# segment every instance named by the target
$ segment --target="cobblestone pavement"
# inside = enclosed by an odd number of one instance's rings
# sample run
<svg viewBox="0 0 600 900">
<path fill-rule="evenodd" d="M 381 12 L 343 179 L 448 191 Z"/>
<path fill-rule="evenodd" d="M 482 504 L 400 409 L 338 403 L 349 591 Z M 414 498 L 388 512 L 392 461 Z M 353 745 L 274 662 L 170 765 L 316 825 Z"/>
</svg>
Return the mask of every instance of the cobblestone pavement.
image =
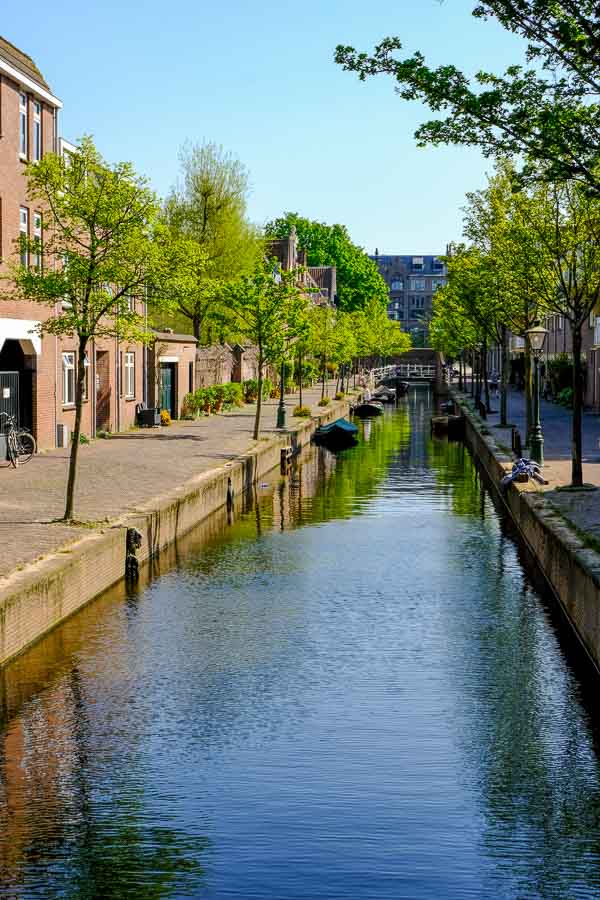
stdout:
<svg viewBox="0 0 600 900">
<path fill-rule="evenodd" d="M 176 488 L 200 473 L 222 465 L 255 446 L 252 437 L 255 406 L 251 405 L 222 414 L 176 424 L 168 428 L 135 430 L 81 446 L 74 516 L 81 522 L 99 522 L 118 518 L 153 498 Z M 0 578 L 90 532 L 86 527 L 71 527 L 55 521 L 63 515 L 68 464 L 68 449 L 47 451 L 33 458 L 27 465 L 15 470 L 6 463 L 0 463 Z M 263 406 L 261 437 L 267 437 L 275 432 L 277 400 L 268 400 Z M 304 390 L 303 402 L 317 412 L 320 387 Z M 298 399 L 295 395 L 285 396 L 289 424 L 293 422 L 291 411 Z"/>
<path fill-rule="evenodd" d="M 556 491 L 556 487 L 568 485 L 571 480 L 571 412 L 558 404 L 540 400 L 540 416 L 544 439 L 544 476 L 549 482 L 548 486 L 542 487 L 548 500 L 578 528 L 600 541 L 600 491 L 580 492 Z M 600 416 L 590 413 L 583 413 L 583 469 L 584 481 L 589 484 L 600 486 Z M 523 439 L 525 435 L 525 393 L 509 388 L 508 401 L 508 421 L 518 427 Z M 499 413 L 488 415 L 488 424 L 499 441 L 510 448 L 511 442 L 511 431 L 495 428 L 499 421 Z M 492 405 L 495 410 L 499 409 L 499 398 L 492 398 Z"/>
</svg>

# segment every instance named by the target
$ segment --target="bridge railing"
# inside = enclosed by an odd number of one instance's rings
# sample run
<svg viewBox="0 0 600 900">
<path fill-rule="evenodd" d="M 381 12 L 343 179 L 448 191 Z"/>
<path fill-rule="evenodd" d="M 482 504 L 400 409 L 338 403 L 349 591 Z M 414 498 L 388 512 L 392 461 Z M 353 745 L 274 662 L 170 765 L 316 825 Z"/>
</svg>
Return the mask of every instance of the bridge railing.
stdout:
<svg viewBox="0 0 600 900">
<path fill-rule="evenodd" d="M 410 379 L 415 378 L 430 380 L 435 380 L 437 373 L 437 368 L 435 365 L 415 364 L 399 364 L 371 369 L 371 375 L 376 381 L 391 377 L 404 378 Z"/>
</svg>

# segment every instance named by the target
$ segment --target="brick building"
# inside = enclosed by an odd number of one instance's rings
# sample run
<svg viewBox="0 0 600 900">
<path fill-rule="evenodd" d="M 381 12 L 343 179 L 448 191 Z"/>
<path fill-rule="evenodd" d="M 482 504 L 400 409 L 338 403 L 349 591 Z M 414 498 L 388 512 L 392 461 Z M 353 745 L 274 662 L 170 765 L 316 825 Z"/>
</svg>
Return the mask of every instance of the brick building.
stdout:
<svg viewBox="0 0 600 900">
<path fill-rule="evenodd" d="M 21 233 L 43 240 L 44 210 L 28 200 L 24 168 L 27 161 L 37 161 L 50 152 L 76 152 L 76 148 L 59 138 L 59 113 L 62 105 L 31 58 L 0 37 L 0 275 L 6 275 L 9 264 L 19 255 L 18 238 Z M 10 297 L 9 288 L 4 288 L 5 293 L 0 303 L 0 410 L 16 415 L 22 425 L 31 428 L 41 449 L 67 444 L 75 419 L 76 340 L 39 334 L 39 325 L 54 313 L 50 308 Z M 90 345 L 87 357 L 86 395 L 82 425 L 83 433 L 93 436 L 100 430 L 123 430 L 135 421 L 135 406 L 143 399 L 148 355 L 141 345 L 104 340 Z M 52 265 L 52 260 L 38 259 L 21 259 L 29 265 Z"/>
<path fill-rule="evenodd" d="M 444 286 L 447 280 L 447 268 L 439 257 L 431 255 L 382 255 L 376 250 L 375 255 L 370 257 L 376 264 L 388 287 L 389 294 L 388 313 L 389 318 L 401 322 L 405 332 L 421 330 L 427 335 L 427 324 L 431 316 L 433 295 L 438 288 Z"/>
</svg>

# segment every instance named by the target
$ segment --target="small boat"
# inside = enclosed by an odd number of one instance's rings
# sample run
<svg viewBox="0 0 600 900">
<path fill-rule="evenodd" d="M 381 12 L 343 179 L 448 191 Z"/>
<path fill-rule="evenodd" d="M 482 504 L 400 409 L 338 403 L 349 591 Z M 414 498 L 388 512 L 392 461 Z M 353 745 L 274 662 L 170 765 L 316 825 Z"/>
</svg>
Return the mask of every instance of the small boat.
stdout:
<svg viewBox="0 0 600 900">
<path fill-rule="evenodd" d="M 372 399 L 384 403 L 396 403 L 396 392 L 393 388 L 387 387 L 381 387 L 376 390 L 373 395 Z"/>
<path fill-rule="evenodd" d="M 357 443 L 356 437 L 358 432 L 357 426 L 343 418 L 341 418 L 327 425 L 321 426 L 314 432 L 313 441 L 316 445 L 324 446 L 331 450 L 342 449 L 352 446 Z"/>
<path fill-rule="evenodd" d="M 363 402 L 354 407 L 353 411 L 355 415 L 361 418 L 367 418 L 382 415 L 384 410 L 383 403 L 382 403 L 374 399 Z"/>
</svg>

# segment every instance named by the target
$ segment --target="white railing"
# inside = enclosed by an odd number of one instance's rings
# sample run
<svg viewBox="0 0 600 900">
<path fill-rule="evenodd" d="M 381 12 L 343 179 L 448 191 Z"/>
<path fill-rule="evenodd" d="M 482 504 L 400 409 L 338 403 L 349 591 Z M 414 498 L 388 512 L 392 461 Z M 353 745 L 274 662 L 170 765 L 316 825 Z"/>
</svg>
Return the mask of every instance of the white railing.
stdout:
<svg viewBox="0 0 600 900">
<path fill-rule="evenodd" d="M 435 365 L 415 364 L 399 364 L 376 368 L 371 370 L 371 375 L 376 381 L 381 380 L 387 377 L 409 378 L 421 378 L 429 380 L 435 379 L 437 375 L 437 368 Z"/>
</svg>

